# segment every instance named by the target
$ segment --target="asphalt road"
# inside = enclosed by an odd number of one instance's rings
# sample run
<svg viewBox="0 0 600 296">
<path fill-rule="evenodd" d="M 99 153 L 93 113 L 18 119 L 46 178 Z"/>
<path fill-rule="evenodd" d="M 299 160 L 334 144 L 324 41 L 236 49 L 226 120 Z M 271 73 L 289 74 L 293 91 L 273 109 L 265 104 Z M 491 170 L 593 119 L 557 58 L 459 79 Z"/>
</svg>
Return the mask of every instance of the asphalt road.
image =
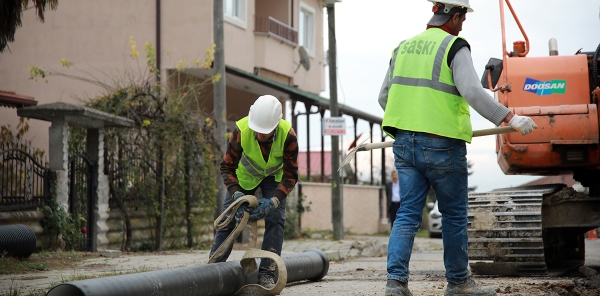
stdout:
<svg viewBox="0 0 600 296">
<path fill-rule="evenodd" d="M 284 242 L 283 254 L 302 252 L 307 249 L 316 248 L 323 251 L 331 259 L 327 275 L 319 282 L 302 281 L 288 284 L 280 295 L 384 295 L 385 286 L 387 277 L 386 264 L 387 237 L 348 237 L 342 241 L 331 241 L 326 238 Z M 207 263 L 209 251 L 182 251 L 180 252 L 145 253 L 123 254 L 117 257 L 101 257 L 85 260 L 78 267 L 62 270 L 34 271 L 23 274 L 5 275 L 0 276 L 0 296 L 11 287 L 18 288 L 20 294 L 9 295 L 27 295 L 31 291 L 36 291 L 37 295 L 62 282 L 85 277 L 99 277 L 125 273 L 133 273 L 198 265 Z M 600 295 L 600 276 L 585 276 L 577 271 L 568 276 L 555 278 L 549 277 L 474 277 L 480 283 L 493 286 L 497 289 L 498 295 L 538 295 L 542 296 L 565 295 L 596 296 Z M 444 276 L 442 239 L 416 238 L 410 265 L 411 275 L 409 286 L 414 295 L 443 295 L 446 284 Z M 586 240 L 586 260 L 587 272 L 600 271 L 600 240 Z M 242 246 L 237 245 L 229 260 L 240 260 L 245 252 Z"/>
<path fill-rule="evenodd" d="M 288 285 L 280 295 L 384 295 L 387 278 L 386 265 L 386 256 L 379 257 L 360 257 L 337 262 L 331 262 L 328 275 L 318 282 L 305 282 Z M 586 277 L 578 272 L 572 272 L 570 276 L 560 277 L 482 277 L 474 276 L 475 280 L 482 284 L 492 286 L 496 288 L 498 295 L 538 295 L 542 296 L 565 295 L 600 295 L 600 276 Z M 414 295 L 443 295 L 446 284 L 443 263 L 443 252 L 440 239 L 427 239 L 417 238 L 410 264 L 410 275 L 409 287 Z M 600 271 L 600 240 L 586 240 L 586 266 L 593 270 Z"/>
</svg>

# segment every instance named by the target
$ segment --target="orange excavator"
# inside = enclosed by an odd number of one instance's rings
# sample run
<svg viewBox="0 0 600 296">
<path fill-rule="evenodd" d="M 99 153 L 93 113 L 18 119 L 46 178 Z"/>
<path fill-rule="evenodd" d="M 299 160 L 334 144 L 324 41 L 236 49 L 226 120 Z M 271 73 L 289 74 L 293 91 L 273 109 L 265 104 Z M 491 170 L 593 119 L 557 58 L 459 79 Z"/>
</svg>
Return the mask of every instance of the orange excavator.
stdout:
<svg viewBox="0 0 600 296">
<path fill-rule="evenodd" d="M 503 58 L 491 58 L 482 79 L 483 86 L 494 92 L 496 99 L 517 114 L 531 117 L 539 127 L 531 133 L 523 136 L 518 133 L 504 133 L 496 136 L 497 161 L 505 174 L 550 175 L 569 174 L 584 187 L 584 191 L 577 191 L 563 184 L 553 184 L 499 189 L 482 193 L 470 193 L 469 198 L 469 255 L 471 271 L 475 274 L 521 276 L 544 275 L 560 275 L 569 270 L 583 265 L 585 258 L 585 233 L 600 226 L 600 159 L 598 103 L 600 94 L 600 75 L 599 71 L 600 46 L 593 52 L 580 52 L 570 55 L 559 55 L 555 39 L 549 40 L 549 56 L 537 57 L 528 57 L 529 41 L 511 5 L 509 0 L 499 0 L 502 32 Z M 525 40 L 514 42 L 512 51 L 507 51 L 504 18 L 505 6 L 509 8 Z"/>
</svg>

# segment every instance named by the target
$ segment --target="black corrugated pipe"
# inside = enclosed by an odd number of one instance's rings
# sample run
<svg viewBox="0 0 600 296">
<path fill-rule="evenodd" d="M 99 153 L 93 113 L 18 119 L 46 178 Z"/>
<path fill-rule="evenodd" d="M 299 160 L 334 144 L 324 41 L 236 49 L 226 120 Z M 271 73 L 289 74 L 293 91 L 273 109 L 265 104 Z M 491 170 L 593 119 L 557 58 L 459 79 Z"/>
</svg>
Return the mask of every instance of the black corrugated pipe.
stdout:
<svg viewBox="0 0 600 296">
<path fill-rule="evenodd" d="M 0 226 L 0 254 L 5 253 L 10 256 L 28 258 L 36 249 L 36 237 L 34 231 L 27 226 L 22 224 L 15 224 L 11 225 L 4 225 Z"/>
<path fill-rule="evenodd" d="M 287 270 L 287 283 L 290 283 L 303 280 L 318 281 L 324 277 L 327 274 L 329 266 L 329 259 L 323 252 L 318 249 L 309 249 L 302 253 L 282 257 Z"/>
<path fill-rule="evenodd" d="M 238 260 L 229 262 L 208 264 L 198 266 L 107 277 L 77 281 L 60 284 L 51 289 L 45 296 L 121 296 L 146 295 L 177 296 L 181 295 L 192 296 L 207 296 L 234 295 L 243 285 L 257 283 L 257 270 L 246 277 Z M 317 249 L 310 249 L 302 253 L 281 256 L 288 273 L 287 283 L 305 280 L 317 281 L 323 278 L 328 272 L 329 262 L 325 254 Z"/>
</svg>

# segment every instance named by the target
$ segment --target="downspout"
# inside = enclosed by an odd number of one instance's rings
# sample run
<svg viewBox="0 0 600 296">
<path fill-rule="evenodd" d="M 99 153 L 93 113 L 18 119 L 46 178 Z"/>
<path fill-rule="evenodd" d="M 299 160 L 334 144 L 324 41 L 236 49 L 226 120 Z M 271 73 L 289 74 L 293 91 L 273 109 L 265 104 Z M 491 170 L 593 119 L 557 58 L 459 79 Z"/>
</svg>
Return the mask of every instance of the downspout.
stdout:
<svg viewBox="0 0 600 296">
<path fill-rule="evenodd" d="M 160 177 L 159 202 L 159 210 L 160 216 L 157 217 L 156 228 L 156 240 L 155 251 L 162 251 L 162 246 L 164 226 L 164 199 L 161 197 L 165 196 L 165 175 L 164 162 L 165 162 L 163 146 L 159 144 L 158 154 L 159 158 L 158 163 L 157 170 Z M 156 0 L 156 70 L 156 82 L 159 86 L 161 82 L 160 73 L 161 72 L 160 63 L 160 0 Z M 161 98 L 161 91 L 159 87 L 158 92 Z M 159 138 L 159 143 L 163 141 L 162 137 Z"/>
<path fill-rule="evenodd" d="M 161 82 L 160 76 L 161 72 L 161 17 L 161 0 L 156 0 L 156 55 L 156 67 L 158 71 L 156 72 L 156 76 L 157 84 Z"/>
</svg>

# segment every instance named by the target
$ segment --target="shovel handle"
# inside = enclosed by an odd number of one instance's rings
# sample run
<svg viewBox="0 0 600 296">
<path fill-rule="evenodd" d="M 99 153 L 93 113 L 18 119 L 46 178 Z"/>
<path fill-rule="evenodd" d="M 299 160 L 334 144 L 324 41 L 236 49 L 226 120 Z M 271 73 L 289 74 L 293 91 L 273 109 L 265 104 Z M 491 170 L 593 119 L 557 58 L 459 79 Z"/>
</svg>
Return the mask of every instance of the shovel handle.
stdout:
<svg viewBox="0 0 600 296">
<path fill-rule="evenodd" d="M 473 137 L 477 137 L 489 135 L 500 134 L 504 133 L 515 132 L 516 130 L 508 125 L 503 127 L 498 127 L 487 129 L 477 130 L 473 131 Z M 393 141 L 388 141 L 384 142 L 374 143 L 363 144 L 359 145 L 357 151 L 367 151 L 375 149 L 386 148 L 393 146 Z"/>
<path fill-rule="evenodd" d="M 392 147 L 394 142 L 392 141 L 388 141 L 384 142 L 363 144 L 362 144 L 354 148 L 344 159 L 342 163 L 338 169 L 338 171 L 344 166 L 350 162 L 354 157 L 356 152 L 361 151 L 369 151 L 369 150 L 385 148 Z M 518 131 L 513 128 L 509 126 L 499 127 L 479 130 L 473 131 L 473 137 L 477 137 L 489 135 L 499 134 L 513 132 Z"/>
<path fill-rule="evenodd" d="M 504 126 L 502 127 L 498 127 L 487 129 L 477 130 L 473 131 L 473 137 L 477 137 L 482 136 L 499 134 L 506 133 L 508 133 L 518 131 L 513 128 L 514 127 L 508 126 Z"/>
<path fill-rule="evenodd" d="M 394 142 L 392 141 L 388 141 L 386 142 L 373 143 L 363 144 L 359 145 L 357 151 L 367 151 L 375 149 L 385 148 L 392 147 Z"/>
</svg>

